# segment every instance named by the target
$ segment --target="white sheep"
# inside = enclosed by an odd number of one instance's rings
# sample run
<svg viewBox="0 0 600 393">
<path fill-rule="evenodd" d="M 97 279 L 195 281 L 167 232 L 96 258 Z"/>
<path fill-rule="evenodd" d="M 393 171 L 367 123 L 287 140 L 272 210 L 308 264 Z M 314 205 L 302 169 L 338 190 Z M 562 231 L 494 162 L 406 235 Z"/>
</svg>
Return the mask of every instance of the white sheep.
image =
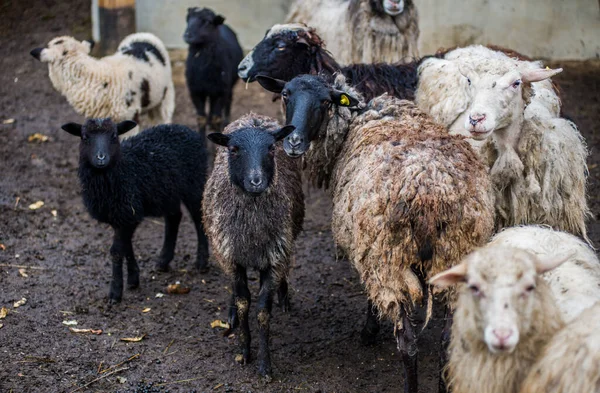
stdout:
<svg viewBox="0 0 600 393">
<path fill-rule="evenodd" d="M 412 0 L 295 0 L 286 18 L 286 23 L 298 22 L 316 28 L 317 32 L 325 42 L 328 49 L 339 63 L 345 65 L 354 63 L 403 62 L 409 62 L 419 57 L 418 46 L 419 27 L 417 10 Z"/>
<path fill-rule="evenodd" d="M 464 283 L 459 290 L 449 351 L 450 359 L 447 368 L 447 381 L 453 393 L 518 393 L 520 385 L 546 344 L 564 325 L 565 321 L 573 320 L 585 309 L 600 299 L 600 263 L 594 252 L 581 240 L 571 234 L 537 226 L 509 228 L 500 233 L 486 246 L 470 254 L 458 265 L 432 278 L 430 283 L 442 289 L 457 283 Z"/>
<path fill-rule="evenodd" d="M 416 101 L 420 108 L 432 115 L 437 121 L 449 127 L 452 133 L 467 135 L 479 142 L 481 156 L 490 169 L 490 174 L 495 187 L 497 222 L 498 228 L 524 224 L 544 224 L 579 235 L 588 240 L 585 222 L 590 213 L 586 199 L 587 168 L 586 164 L 587 150 L 585 142 L 574 124 L 560 117 L 560 100 L 549 79 L 563 69 L 545 69 L 538 63 L 509 58 L 503 53 L 479 46 L 454 50 L 445 55 L 446 59 L 429 58 L 419 68 L 419 83 L 416 94 Z"/>
<path fill-rule="evenodd" d="M 585 310 L 580 316 L 557 333 L 546 347 L 540 359 L 538 359 L 521 387 L 520 393 L 600 393 L 600 302 Z"/>
<path fill-rule="evenodd" d="M 121 42 L 115 54 L 98 59 L 89 55 L 92 45 L 89 41 L 78 41 L 72 37 L 64 36 L 52 39 L 45 48 L 37 48 L 31 51 L 32 56 L 41 61 L 48 63 L 50 79 L 55 89 L 65 96 L 75 111 L 89 118 L 111 118 L 116 122 L 127 120 L 139 121 L 139 115 L 147 113 L 150 119 L 159 123 L 171 123 L 175 104 L 175 92 L 172 79 L 170 59 L 164 44 L 155 35 L 148 33 L 137 33 L 128 36 Z M 139 127 L 126 135 L 133 136 Z"/>
</svg>

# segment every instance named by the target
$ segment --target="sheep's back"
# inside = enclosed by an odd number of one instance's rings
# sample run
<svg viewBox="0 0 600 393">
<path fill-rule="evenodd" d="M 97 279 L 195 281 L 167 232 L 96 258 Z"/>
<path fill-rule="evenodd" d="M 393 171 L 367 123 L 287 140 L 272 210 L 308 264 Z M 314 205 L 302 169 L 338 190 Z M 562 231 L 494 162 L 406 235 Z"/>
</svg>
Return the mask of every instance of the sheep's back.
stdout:
<svg viewBox="0 0 600 393">
<path fill-rule="evenodd" d="M 458 137 L 439 135 L 444 131 L 410 103 L 396 100 L 391 107 L 368 111 L 356 119 L 350 131 L 334 173 L 334 196 L 333 226 L 335 240 L 346 252 L 354 263 L 370 295 L 382 314 L 395 320 L 402 306 L 412 307 L 422 300 L 421 286 L 410 267 L 423 271 L 428 278 L 456 264 L 467 253 L 489 240 L 493 227 L 493 207 L 486 170 L 466 142 Z M 432 258 L 421 258 L 430 246 L 433 252 Z M 399 121 L 388 116 L 395 111 Z M 383 118 L 376 121 L 377 114 L 384 114 Z"/>
</svg>

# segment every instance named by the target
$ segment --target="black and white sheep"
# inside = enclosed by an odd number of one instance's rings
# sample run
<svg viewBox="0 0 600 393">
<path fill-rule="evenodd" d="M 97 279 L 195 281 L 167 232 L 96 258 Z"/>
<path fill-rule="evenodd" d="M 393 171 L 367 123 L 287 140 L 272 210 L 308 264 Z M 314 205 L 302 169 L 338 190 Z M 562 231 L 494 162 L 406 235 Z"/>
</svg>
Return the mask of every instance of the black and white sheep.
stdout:
<svg viewBox="0 0 600 393">
<path fill-rule="evenodd" d="M 286 19 L 286 23 L 298 22 L 306 24 L 315 28 L 328 44 L 329 49 L 341 64 L 389 62 L 407 62 L 418 58 L 418 43 L 419 31 L 417 10 L 412 0 L 296 0 L 292 5 L 289 13 Z"/>
<path fill-rule="evenodd" d="M 258 297 L 259 350 L 258 357 L 260 374 L 270 379 L 272 372 L 269 348 L 269 324 L 274 292 L 278 290 L 280 303 L 286 311 L 288 306 L 287 279 L 293 258 L 294 242 L 302 228 L 304 216 L 304 200 L 302 190 L 300 162 L 287 156 L 278 142 L 295 129 L 290 126 L 280 127 L 276 121 L 267 117 L 249 114 L 230 124 L 223 133 L 209 134 L 208 139 L 226 148 L 217 153 L 212 173 L 207 182 L 203 205 L 204 223 L 214 255 L 223 270 L 233 278 L 233 294 L 229 317 L 230 327 L 235 328 L 240 323 L 242 331 L 239 336 L 243 363 L 250 361 L 250 335 L 248 315 L 251 298 L 248 287 L 247 268 L 254 268 L 260 272 L 260 291 Z"/>
<path fill-rule="evenodd" d="M 265 36 L 242 61 L 238 68 L 238 74 L 243 80 L 251 82 L 261 75 L 281 80 L 288 81 L 299 75 L 307 74 L 332 75 L 337 72 L 341 72 L 347 79 L 348 84 L 354 87 L 367 101 L 380 95 L 386 93 L 401 99 L 413 100 L 415 91 L 417 87 L 417 61 L 406 64 L 388 64 L 384 63 L 370 64 L 353 64 L 341 67 L 325 48 L 324 43 L 315 30 L 302 24 L 287 24 L 285 25 L 275 25 L 267 32 Z"/>
<path fill-rule="evenodd" d="M 333 199 L 332 228 L 334 238 L 358 271 L 369 298 L 368 317 L 362 338 L 368 341 L 378 329 L 377 315 L 394 321 L 396 341 L 405 367 L 405 392 L 417 393 L 417 335 L 428 322 L 432 308 L 432 295 L 426 282 L 430 277 L 459 262 L 462 257 L 488 240 L 493 230 L 493 201 L 490 182 L 484 166 L 463 138 L 449 135 L 444 127 L 438 124 L 408 101 L 382 96 L 370 101 L 365 109 L 357 111 L 362 105 L 354 90 L 345 84 L 343 75 L 332 84 L 320 76 L 302 75 L 287 83 L 264 77 L 257 78 L 263 87 L 282 96 L 288 124 L 297 128 L 284 142 L 285 151 L 294 156 L 303 155 L 310 177 L 318 186 L 331 187 Z"/>
<path fill-rule="evenodd" d="M 30 52 L 33 57 L 49 64 L 49 76 L 54 88 L 64 96 L 75 111 L 89 118 L 111 118 L 116 122 L 127 120 L 139 121 L 139 115 L 147 113 L 151 120 L 160 124 L 171 123 L 175 105 L 175 92 L 171 72 L 171 66 L 168 52 L 160 39 L 149 33 L 137 33 L 128 36 L 121 42 L 115 54 L 98 59 L 89 55 L 92 45 L 89 41 L 78 41 L 72 37 L 64 36 L 52 39 L 45 48 L 36 48 Z M 131 136 L 135 131 L 126 135 Z"/>
<path fill-rule="evenodd" d="M 100 222 L 110 224 L 114 231 L 114 239 L 110 251 L 112 259 L 113 275 L 110 287 L 109 299 L 112 304 L 122 299 L 123 285 L 122 263 L 125 256 L 128 270 L 127 284 L 129 288 L 139 287 L 139 270 L 133 251 L 132 238 L 138 225 L 148 216 L 165 218 L 165 232 L 164 243 L 156 265 L 159 270 L 168 270 L 169 264 L 173 258 L 179 224 L 182 218 L 181 203 L 185 205 L 195 223 L 198 239 L 196 266 L 200 269 L 205 269 L 208 261 L 208 243 L 202 224 L 201 206 L 206 173 L 206 160 L 204 139 L 187 127 L 172 124 L 155 126 L 119 143 L 118 136 L 136 127 L 136 122 L 126 121 L 116 124 L 109 119 L 89 119 L 83 124 L 69 123 L 62 126 L 64 131 L 81 138 L 80 146 L 79 173 L 84 205 L 92 217 Z"/>
<path fill-rule="evenodd" d="M 243 57 L 243 52 L 238 42 L 236 34 L 228 26 L 223 24 L 225 19 L 208 8 L 188 8 L 187 19 L 187 27 L 183 38 L 189 46 L 186 64 L 186 79 L 191 98 L 196 109 L 198 125 L 201 133 L 205 133 L 207 123 L 215 131 L 222 131 L 229 121 L 233 90 L 234 85 L 238 79 L 237 72 L 237 66 Z M 206 114 L 206 101 L 210 101 L 210 110 L 207 118 Z"/>
</svg>

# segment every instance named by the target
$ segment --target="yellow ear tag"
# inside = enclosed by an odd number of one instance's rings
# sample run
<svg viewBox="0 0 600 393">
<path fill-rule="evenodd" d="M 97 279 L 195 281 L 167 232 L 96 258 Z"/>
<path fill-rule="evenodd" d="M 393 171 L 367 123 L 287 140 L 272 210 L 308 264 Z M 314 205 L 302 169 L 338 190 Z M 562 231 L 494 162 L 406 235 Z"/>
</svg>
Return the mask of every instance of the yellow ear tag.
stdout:
<svg viewBox="0 0 600 393">
<path fill-rule="evenodd" d="M 350 101 L 347 95 L 343 94 L 342 94 L 340 98 L 340 105 L 344 106 L 348 106 L 350 105 Z"/>
</svg>

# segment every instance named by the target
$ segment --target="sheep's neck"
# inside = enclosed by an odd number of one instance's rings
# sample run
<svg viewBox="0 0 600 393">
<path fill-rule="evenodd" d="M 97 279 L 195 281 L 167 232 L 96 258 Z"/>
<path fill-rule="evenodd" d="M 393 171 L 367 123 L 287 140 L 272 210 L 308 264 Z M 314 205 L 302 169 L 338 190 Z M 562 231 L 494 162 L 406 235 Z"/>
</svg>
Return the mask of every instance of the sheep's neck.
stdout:
<svg viewBox="0 0 600 393">
<path fill-rule="evenodd" d="M 493 131 L 492 137 L 498 149 L 500 154 L 504 153 L 510 149 L 515 150 L 516 152 L 524 119 L 523 118 L 524 105 L 522 102 L 518 109 L 512 117 L 510 124 L 506 127 L 499 129 Z"/>
</svg>

